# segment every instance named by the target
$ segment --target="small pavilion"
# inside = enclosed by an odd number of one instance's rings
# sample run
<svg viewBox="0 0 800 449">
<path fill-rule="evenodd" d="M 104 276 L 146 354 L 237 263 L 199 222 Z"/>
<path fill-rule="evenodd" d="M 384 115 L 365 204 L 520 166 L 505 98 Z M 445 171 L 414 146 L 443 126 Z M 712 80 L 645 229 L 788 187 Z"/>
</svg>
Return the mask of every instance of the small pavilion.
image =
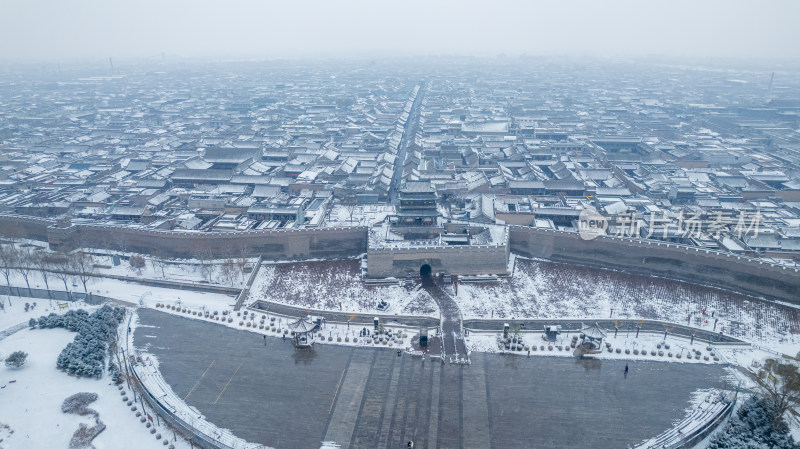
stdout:
<svg viewBox="0 0 800 449">
<path fill-rule="evenodd" d="M 581 358 L 586 355 L 595 354 L 602 352 L 602 340 L 606 337 L 606 333 L 601 329 L 597 323 L 590 326 L 581 328 L 582 340 L 572 353 L 577 357 Z"/>
<path fill-rule="evenodd" d="M 288 329 L 293 332 L 292 344 L 297 348 L 313 348 L 314 342 L 314 332 L 317 327 L 317 324 L 305 318 L 300 318 L 295 322 L 288 324 Z"/>
</svg>

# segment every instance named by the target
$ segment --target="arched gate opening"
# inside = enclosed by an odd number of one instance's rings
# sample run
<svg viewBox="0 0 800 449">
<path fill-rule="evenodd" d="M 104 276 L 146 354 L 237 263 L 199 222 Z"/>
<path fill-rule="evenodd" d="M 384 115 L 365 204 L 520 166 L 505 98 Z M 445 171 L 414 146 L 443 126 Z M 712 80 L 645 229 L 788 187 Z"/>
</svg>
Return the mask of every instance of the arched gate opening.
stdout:
<svg viewBox="0 0 800 449">
<path fill-rule="evenodd" d="M 423 278 L 430 278 L 432 273 L 432 269 L 430 265 L 428 264 L 423 264 L 420 268 L 420 276 Z"/>
</svg>

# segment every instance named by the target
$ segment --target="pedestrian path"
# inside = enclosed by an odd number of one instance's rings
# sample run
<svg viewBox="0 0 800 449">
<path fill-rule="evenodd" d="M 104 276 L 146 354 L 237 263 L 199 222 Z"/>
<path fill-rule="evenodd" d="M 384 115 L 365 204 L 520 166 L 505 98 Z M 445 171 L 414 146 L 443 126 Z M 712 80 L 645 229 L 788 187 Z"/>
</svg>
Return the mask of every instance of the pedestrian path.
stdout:
<svg viewBox="0 0 800 449">
<path fill-rule="evenodd" d="M 11 335 L 25 328 L 29 324 L 25 323 L 22 323 L 15 325 L 1 331 L 0 332 L 0 341 L 1 341 Z"/>
<path fill-rule="evenodd" d="M 431 295 L 438 305 L 441 312 L 441 323 L 440 327 L 443 347 L 442 356 L 452 362 L 469 363 L 469 355 L 465 345 L 462 324 L 462 317 L 460 309 L 457 304 L 453 299 L 433 278 L 426 277 L 422 279 L 422 287 Z"/>
<path fill-rule="evenodd" d="M 375 353 L 365 352 L 354 353 L 350 362 L 343 372 L 341 381 L 337 388 L 331 408 L 331 416 L 325 437 L 325 441 L 334 441 L 344 447 L 350 447 L 351 441 L 362 402 L 366 384 L 371 366 L 374 361 Z"/>
</svg>

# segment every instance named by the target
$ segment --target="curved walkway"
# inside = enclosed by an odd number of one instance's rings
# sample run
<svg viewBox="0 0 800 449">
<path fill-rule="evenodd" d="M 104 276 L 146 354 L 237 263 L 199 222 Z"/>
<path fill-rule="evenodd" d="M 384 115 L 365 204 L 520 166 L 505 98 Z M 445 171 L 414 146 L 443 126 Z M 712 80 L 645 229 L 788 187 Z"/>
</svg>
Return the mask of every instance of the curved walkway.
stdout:
<svg viewBox="0 0 800 449">
<path fill-rule="evenodd" d="M 205 448 L 224 449 L 267 449 L 264 445 L 250 443 L 232 434 L 229 430 L 220 428 L 205 419 L 203 415 L 190 408 L 181 398 L 177 396 L 171 387 L 163 377 L 156 364 L 149 360 L 140 358 L 133 344 L 133 336 L 131 332 L 131 321 L 136 313 L 129 313 L 126 327 L 121 326 L 117 336 L 124 344 L 119 345 L 122 349 L 126 367 L 144 393 L 143 396 L 152 407 L 168 422 L 186 434 L 191 442 Z"/>
<path fill-rule="evenodd" d="M 21 323 L 7 328 L 1 331 L 0 332 L 0 341 L 27 327 L 29 323 Z"/>
</svg>

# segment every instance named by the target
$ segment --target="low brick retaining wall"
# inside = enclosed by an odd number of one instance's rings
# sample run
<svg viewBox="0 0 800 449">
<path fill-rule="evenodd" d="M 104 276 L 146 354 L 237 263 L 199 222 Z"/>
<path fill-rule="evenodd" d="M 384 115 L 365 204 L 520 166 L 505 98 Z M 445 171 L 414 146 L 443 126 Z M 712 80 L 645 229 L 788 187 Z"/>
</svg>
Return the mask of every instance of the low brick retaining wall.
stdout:
<svg viewBox="0 0 800 449">
<path fill-rule="evenodd" d="M 307 315 L 322 316 L 328 322 L 348 323 L 372 326 L 374 317 L 379 317 L 382 323 L 395 321 L 403 325 L 419 327 L 437 327 L 441 321 L 437 318 L 418 316 L 408 316 L 354 313 L 329 311 L 320 310 L 291 306 L 263 300 L 257 300 L 249 306 L 250 309 L 255 310 L 267 311 L 282 315 L 298 317 L 303 317 Z"/>
<path fill-rule="evenodd" d="M 546 325 L 561 325 L 563 331 L 575 333 L 579 332 L 582 324 L 589 325 L 596 323 L 610 334 L 614 332 L 615 321 L 611 319 L 602 320 L 594 319 L 587 319 L 583 321 L 564 319 L 519 319 L 511 320 L 495 319 L 491 320 L 481 319 L 468 319 L 463 321 L 463 327 L 473 330 L 503 331 L 504 322 L 512 326 L 520 326 L 523 331 L 539 331 L 543 332 Z M 730 336 L 713 332 L 672 323 L 654 320 L 643 320 L 640 326 L 641 332 L 656 333 L 663 333 L 667 327 L 669 335 L 690 338 L 694 334 L 695 340 L 717 344 L 747 344 L 746 342 Z M 627 325 L 619 329 L 619 332 L 636 332 L 635 326 L 642 320 L 633 321 L 628 318 Z"/>
</svg>

